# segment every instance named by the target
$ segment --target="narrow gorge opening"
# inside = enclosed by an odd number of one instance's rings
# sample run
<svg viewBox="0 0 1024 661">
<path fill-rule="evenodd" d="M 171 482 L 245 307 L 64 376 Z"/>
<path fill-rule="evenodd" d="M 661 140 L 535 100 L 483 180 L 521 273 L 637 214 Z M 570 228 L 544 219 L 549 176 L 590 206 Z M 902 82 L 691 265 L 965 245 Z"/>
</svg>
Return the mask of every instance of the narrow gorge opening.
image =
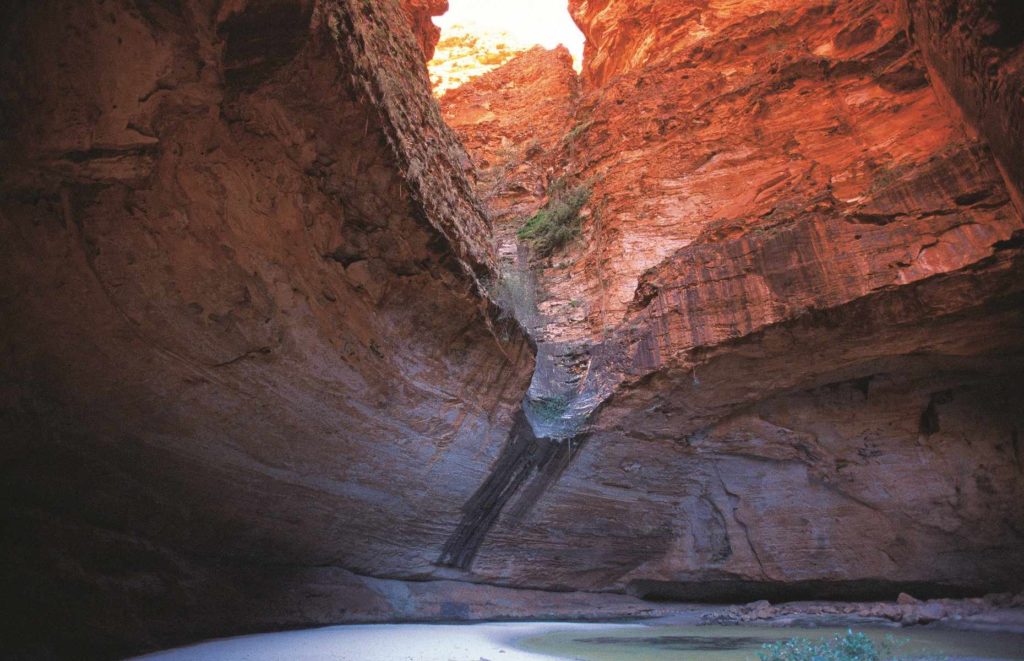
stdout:
<svg viewBox="0 0 1024 661">
<path fill-rule="evenodd" d="M 585 444 L 584 422 L 613 389 L 614 378 L 591 378 L 590 330 L 581 319 L 564 315 L 566 306 L 578 307 L 583 281 L 570 278 L 559 293 L 552 292 L 543 266 L 555 253 L 562 254 L 567 243 L 579 241 L 590 192 L 589 183 L 579 181 L 569 151 L 583 124 L 576 122 L 584 39 L 565 6 L 540 0 L 520 0 L 499 5 L 455 0 L 437 22 L 441 29 L 439 45 L 428 65 L 433 86 L 445 110 L 457 108 L 468 115 L 445 115 L 454 126 L 480 126 L 471 154 L 478 172 L 477 190 L 488 209 L 499 271 L 485 283 L 489 293 L 503 311 L 519 323 L 536 344 L 536 367 L 518 419 L 493 470 L 463 509 L 463 519 L 441 553 L 440 563 L 467 571 L 491 528 L 509 505 L 508 521 L 522 520 Z M 529 105 L 557 105 L 545 130 L 537 131 L 531 120 L 538 111 Z M 553 86 L 524 93 L 521 88 L 552 77 L 552 66 L 559 79 L 550 81 Z M 513 107 L 506 104 L 511 94 L 519 97 Z"/>
<path fill-rule="evenodd" d="M 550 49 L 562 46 L 572 55 L 574 70 L 579 71 L 582 65 L 584 37 L 570 16 L 567 6 L 542 0 L 513 0 L 501 3 L 483 3 L 472 0 L 449 0 L 447 10 L 432 21 L 439 29 L 439 40 L 428 64 L 433 90 L 438 96 L 502 65 L 535 46 Z"/>
</svg>

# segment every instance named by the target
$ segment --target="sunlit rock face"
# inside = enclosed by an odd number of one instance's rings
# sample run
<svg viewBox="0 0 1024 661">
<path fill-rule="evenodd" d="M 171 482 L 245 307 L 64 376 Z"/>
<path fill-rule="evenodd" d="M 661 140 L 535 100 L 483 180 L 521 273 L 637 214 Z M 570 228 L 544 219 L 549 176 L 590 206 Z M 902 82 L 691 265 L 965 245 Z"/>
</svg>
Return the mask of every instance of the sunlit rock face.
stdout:
<svg viewBox="0 0 1024 661">
<path fill-rule="evenodd" d="M 548 50 L 538 46 L 514 58 L 512 62 L 447 93 L 441 100 L 442 113 L 447 124 L 453 128 L 473 158 L 478 194 L 488 209 L 499 247 L 503 254 L 515 249 L 514 235 L 523 218 L 533 214 L 543 204 L 547 188 L 564 171 L 563 142 L 572 125 L 579 84 L 569 52 L 563 48 Z"/>
<path fill-rule="evenodd" d="M 518 142 L 496 161 L 480 113 L 491 85 L 501 92 L 491 121 L 498 131 L 520 120 L 557 154 L 545 154 L 550 169 L 593 187 L 579 240 L 535 266 L 544 302 L 540 355 L 555 341 L 569 370 L 554 374 L 591 413 L 542 497 L 525 488 L 483 541 L 469 569 L 477 580 L 586 589 L 624 589 L 638 594 L 686 599 L 885 596 L 904 584 L 920 592 L 972 592 L 1018 585 L 1024 514 L 1021 473 L 1022 220 L 1004 176 L 1016 166 L 994 158 L 1000 127 L 1014 128 L 1017 116 L 988 112 L 980 138 L 931 75 L 936 66 L 922 55 L 900 2 L 575 2 L 569 5 L 588 41 L 580 95 L 562 141 L 544 139 L 549 126 L 566 127 L 551 110 L 530 108 L 540 80 L 556 80 L 558 67 L 548 65 L 546 79 L 514 61 L 444 102 L 444 111 L 483 168 L 487 191 L 494 171 L 529 174 Z M 992 83 L 979 72 L 961 85 L 984 100 Z M 1000 75 L 1011 81 L 1018 44 L 1002 49 Z M 511 222 L 509 200 L 530 198 L 523 193 L 490 200 L 497 216 Z M 964 39 L 957 48 L 978 54 L 977 43 Z"/>
<path fill-rule="evenodd" d="M 448 29 L 428 64 L 432 87 L 436 96 L 442 96 L 450 90 L 454 89 L 507 63 L 517 55 L 529 49 L 509 33 L 488 32 L 479 34 L 475 33 L 469 28 L 457 24 Z"/>
<path fill-rule="evenodd" d="M 438 22 L 442 29 L 442 35 L 435 56 L 428 64 L 435 93 L 438 97 L 504 64 L 517 55 L 539 45 L 549 48 L 566 47 L 572 54 L 577 67 L 582 59 L 583 37 L 566 10 L 566 3 L 546 0 L 512 0 L 508 2 L 480 2 L 476 0 L 453 0 L 451 8 Z"/>
<path fill-rule="evenodd" d="M 865 264 L 847 282 L 857 290 L 876 277 L 883 283 L 902 284 L 971 263 L 987 254 L 994 242 L 1008 238 L 1020 222 L 992 160 L 957 115 L 937 98 L 922 58 L 907 34 L 897 2 L 792 3 L 777 0 L 763 3 L 660 3 L 673 8 L 662 16 L 655 8 L 646 9 L 643 32 L 605 35 L 601 25 L 580 21 L 594 48 L 608 52 L 604 76 L 584 72 L 598 87 L 580 104 L 578 150 L 588 159 L 578 165 L 584 174 L 602 175 L 594 191 L 604 210 L 600 231 L 591 238 L 578 270 L 599 291 L 592 317 L 592 332 L 620 322 L 637 294 L 637 276 L 690 246 L 734 240 L 760 243 L 798 219 L 824 215 L 843 220 L 836 227 L 849 232 L 842 252 Z M 871 242 L 872 229 L 901 220 L 886 231 L 889 246 L 906 254 L 869 266 L 884 243 Z M 794 303 L 788 299 L 745 305 L 755 317 Z M 895 235 L 904 228 L 923 242 L 917 247 Z M 641 61 L 634 57 L 649 40 L 666 46 L 651 49 Z M 576 16 L 596 10 L 593 2 L 576 4 Z M 978 243 L 971 233 L 979 225 L 992 235 Z M 843 298 L 860 292 L 838 293 L 848 285 L 836 282 L 829 286 Z M 592 18 L 606 20 L 610 8 Z M 746 296 L 763 297 L 750 289 Z"/>
<path fill-rule="evenodd" d="M 429 91 L 422 54 L 396 2 L 100 2 L 17 2 L 4 8 L 2 191 L 0 203 L 0 330 L 4 533 L 0 541 L 5 604 L 17 604 L 2 623 L 4 648 L 26 639 L 74 659 L 242 630 L 336 621 L 360 612 L 361 592 L 320 584 L 307 568 L 326 567 L 382 576 L 428 575 L 466 500 L 503 444 L 532 370 L 532 350 L 515 324 L 499 323 L 480 286 L 495 264 L 486 220 L 464 174 L 466 154 L 442 121 Z M 379 618 L 398 612 L 374 606 Z"/>
</svg>

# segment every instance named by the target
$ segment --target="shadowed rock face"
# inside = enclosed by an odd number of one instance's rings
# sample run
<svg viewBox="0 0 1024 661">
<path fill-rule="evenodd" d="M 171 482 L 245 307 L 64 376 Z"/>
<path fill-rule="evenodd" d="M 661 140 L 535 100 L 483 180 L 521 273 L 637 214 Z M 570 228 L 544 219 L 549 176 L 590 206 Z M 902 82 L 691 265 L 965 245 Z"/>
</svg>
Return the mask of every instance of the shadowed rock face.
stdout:
<svg viewBox="0 0 1024 661">
<path fill-rule="evenodd" d="M 281 2 L 25 2 L 6 7 L 3 70 L 5 84 L 0 252 L 3 532 L 4 603 L 19 605 L 3 622 L 4 640 L 56 637 L 59 650 L 116 650 L 247 629 L 337 621 L 358 607 L 359 591 L 326 606 L 311 597 L 302 568 L 326 566 L 381 576 L 428 574 L 467 499 L 503 444 L 532 370 L 532 349 L 514 325 L 494 323 L 478 283 L 493 267 L 488 227 L 463 174 L 464 153 L 437 113 L 420 53 L 395 3 Z M 237 576 L 260 575 L 255 595 Z"/>
<path fill-rule="evenodd" d="M 432 21 L 432 17 L 444 14 L 448 9 L 448 0 L 401 0 L 402 9 L 406 12 L 407 18 L 421 48 L 425 60 L 429 60 L 433 57 L 440 34 L 440 29 Z"/>
<path fill-rule="evenodd" d="M 536 50 L 444 97 L 444 113 L 471 152 L 476 169 L 430 97 L 423 59 L 436 38 L 426 23 L 444 2 L 327 0 L 21 1 L 3 7 L 0 224 L 0 478 L 4 507 L 0 554 L 4 602 L 18 606 L 0 626 L 19 651 L 102 657 L 208 635 L 346 621 L 641 612 L 636 601 L 612 591 L 659 599 L 893 598 L 900 589 L 947 596 L 1019 588 L 1024 525 L 1024 313 L 1024 224 L 1013 200 L 1019 187 L 1019 117 L 1013 107 L 1021 49 L 1005 26 L 1016 16 L 1003 2 L 798 1 L 571 2 L 588 40 L 588 61 L 578 81 L 564 52 Z M 593 187 L 579 240 L 547 260 L 534 259 L 514 240 L 518 221 L 544 204 L 547 187 L 561 176 Z M 535 278 L 541 292 L 523 331 L 490 302 L 499 269 Z M 560 405 L 546 425 L 522 401 L 528 387 Z"/>
<path fill-rule="evenodd" d="M 934 2 L 903 0 L 908 23 L 942 93 L 950 93 L 966 118 L 990 144 L 1015 193 L 1018 209 L 1024 209 L 1021 195 L 1024 187 L 1024 115 L 1020 111 L 1020 101 L 1024 92 L 1024 5 L 1010 0 L 941 0 Z"/>
</svg>

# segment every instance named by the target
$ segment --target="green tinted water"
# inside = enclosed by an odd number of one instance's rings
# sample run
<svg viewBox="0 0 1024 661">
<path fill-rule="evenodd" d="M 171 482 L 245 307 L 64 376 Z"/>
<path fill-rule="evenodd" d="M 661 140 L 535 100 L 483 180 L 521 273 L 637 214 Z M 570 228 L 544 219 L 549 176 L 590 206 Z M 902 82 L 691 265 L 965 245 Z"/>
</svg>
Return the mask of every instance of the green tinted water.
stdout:
<svg viewBox="0 0 1024 661">
<path fill-rule="evenodd" d="M 570 630 L 554 632 L 519 640 L 516 646 L 523 650 L 565 658 L 593 661 L 756 661 L 758 652 L 765 643 L 797 637 L 817 640 L 847 633 L 845 628 L 818 628 L 727 626 L 688 626 L 653 625 L 649 626 L 612 626 L 606 629 Z M 916 627 L 905 629 L 879 628 L 854 628 L 869 635 L 877 645 L 884 645 L 889 637 L 896 640 L 889 658 L 968 659 L 1024 659 L 1024 635 Z"/>
</svg>

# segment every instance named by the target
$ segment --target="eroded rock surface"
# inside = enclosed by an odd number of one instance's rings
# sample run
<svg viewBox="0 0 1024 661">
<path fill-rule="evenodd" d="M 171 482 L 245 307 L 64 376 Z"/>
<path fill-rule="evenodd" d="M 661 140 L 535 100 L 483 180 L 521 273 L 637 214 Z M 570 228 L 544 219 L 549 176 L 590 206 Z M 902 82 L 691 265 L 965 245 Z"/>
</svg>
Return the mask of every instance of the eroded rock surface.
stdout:
<svg viewBox="0 0 1024 661">
<path fill-rule="evenodd" d="M 903 0 L 909 26 L 928 63 L 934 68 L 940 93 L 948 92 L 967 119 L 990 144 L 1016 195 L 1018 211 L 1024 209 L 1024 158 L 1024 115 L 1021 111 L 1021 100 L 1024 94 L 1024 4 L 1011 0 L 940 0 L 933 2 L 918 0 Z"/>
<path fill-rule="evenodd" d="M 613 587 L 652 597 L 695 600 L 810 597 L 857 598 L 897 594 L 901 583 L 925 595 L 976 593 L 1012 582 L 1022 549 L 1021 454 L 1022 220 L 992 149 L 933 82 L 898 2 L 587 2 L 570 3 L 588 42 L 583 87 L 552 169 L 593 187 L 580 239 L 549 259 L 535 262 L 540 291 L 539 371 L 554 345 L 564 368 L 551 370 L 551 380 L 571 390 L 561 417 L 590 414 L 542 497 L 532 488 L 512 497 L 471 563 L 475 580 L 589 589 Z M 493 162 L 490 149 L 462 119 L 480 105 L 470 93 L 444 100 L 445 112 L 487 173 L 516 160 Z M 528 111 L 535 78 L 519 77 L 504 103 L 543 135 L 549 113 Z M 491 81 L 514 75 L 515 62 L 491 74 Z M 1000 85 L 975 73 L 974 86 Z M 501 218 L 509 207 L 491 202 Z M 999 61 L 1015 62 L 1012 47 Z"/>
<path fill-rule="evenodd" d="M 704 622 L 726 624 L 749 623 L 769 623 L 776 626 L 803 623 L 832 624 L 861 625 L 867 623 L 876 624 L 887 621 L 905 626 L 928 624 L 941 621 L 952 627 L 967 629 L 975 628 L 992 630 L 1004 627 L 1009 630 L 1021 631 L 1024 620 L 1024 596 L 1007 593 L 994 593 L 981 598 L 920 600 L 906 593 L 900 593 L 895 601 L 887 602 L 795 602 L 773 605 L 765 600 L 727 608 L 701 616 Z"/>
<path fill-rule="evenodd" d="M 378 576 L 427 576 L 466 501 L 503 443 L 532 371 L 532 349 L 514 324 L 499 323 L 480 286 L 495 264 L 486 220 L 464 175 L 465 153 L 443 122 L 430 95 L 423 58 L 396 2 L 116 2 L 21 2 L 5 8 L 3 76 L 5 81 L 0 256 L 4 532 L 2 540 L 4 603 L 18 605 L 3 621 L 5 646 L 19 640 L 51 641 L 63 655 L 105 654 L 240 629 L 302 623 L 301 600 L 287 595 L 317 588 L 291 582 L 304 568 L 327 566 Z M 262 576 L 258 590 L 229 577 L 236 571 Z M 335 602 L 334 619 L 343 620 L 352 602 Z"/>
<path fill-rule="evenodd" d="M 488 211 L 499 256 L 508 262 L 516 262 L 518 247 L 515 237 L 524 217 L 532 215 L 544 204 L 551 183 L 564 173 L 563 152 L 565 137 L 572 127 L 574 109 L 579 87 L 569 51 L 563 48 L 547 50 L 537 46 L 503 66 L 448 92 L 441 101 L 444 119 L 455 131 L 473 158 L 477 190 Z"/>
<path fill-rule="evenodd" d="M 436 46 L 440 37 L 440 29 L 432 22 L 432 17 L 444 14 L 448 9 L 448 0 L 401 0 L 402 7 L 405 12 L 426 60 L 430 60 L 434 55 Z"/>
</svg>

